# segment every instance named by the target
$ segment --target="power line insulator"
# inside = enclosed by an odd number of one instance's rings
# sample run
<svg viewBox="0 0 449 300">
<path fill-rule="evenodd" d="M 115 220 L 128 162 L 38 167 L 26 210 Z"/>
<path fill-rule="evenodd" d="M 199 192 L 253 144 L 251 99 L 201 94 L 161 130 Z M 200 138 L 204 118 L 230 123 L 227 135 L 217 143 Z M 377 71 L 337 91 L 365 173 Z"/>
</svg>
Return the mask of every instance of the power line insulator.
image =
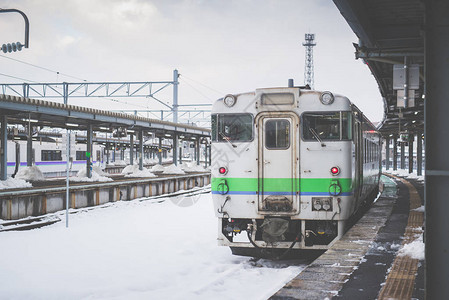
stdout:
<svg viewBox="0 0 449 300">
<path fill-rule="evenodd" d="M 2 44 L 1 50 L 5 53 L 9 53 L 19 51 L 21 51 L 24 46 L 24 45 L 19 42 L 15 43 Z"/>
</svg>

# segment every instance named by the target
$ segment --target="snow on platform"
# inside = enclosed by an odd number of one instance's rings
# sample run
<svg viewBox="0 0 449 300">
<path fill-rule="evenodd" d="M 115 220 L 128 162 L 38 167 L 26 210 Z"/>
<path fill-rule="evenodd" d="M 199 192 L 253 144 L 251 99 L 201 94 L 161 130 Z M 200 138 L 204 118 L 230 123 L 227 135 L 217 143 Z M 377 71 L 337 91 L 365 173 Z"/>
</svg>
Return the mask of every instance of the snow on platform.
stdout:
<svg viewBox="0 0 449 300">
<path fill-rule="evenodd" d="M 27 231 L 1 233 L 0 278 L 0 294 L 3 299 L 266 299 L 301 271 L 305 266 L 290 266 L 286 263 L 279 262 L 259 261 L 256 266 L 246 257 L 233 256 L 228 248 L 217 246 L 217 221 L 213 212 L 211 194 L 204 194 L 193 200 L 194 206 L 181 207 L 174 204 L 180 201 L 176 198 L 145 201 L 118 202 L 70 215 L 69 228 L 65 227 L 64 221 L 43 228 Z"/>
<path fill-rule="evenodd" d="M 22 179 L 12 178 L 10 177 L 5 180 L 1 181 L 0 182 L 0 190 L 6 189 L 23 188 L 32 187 L 32 184 Z"/>
</svg>

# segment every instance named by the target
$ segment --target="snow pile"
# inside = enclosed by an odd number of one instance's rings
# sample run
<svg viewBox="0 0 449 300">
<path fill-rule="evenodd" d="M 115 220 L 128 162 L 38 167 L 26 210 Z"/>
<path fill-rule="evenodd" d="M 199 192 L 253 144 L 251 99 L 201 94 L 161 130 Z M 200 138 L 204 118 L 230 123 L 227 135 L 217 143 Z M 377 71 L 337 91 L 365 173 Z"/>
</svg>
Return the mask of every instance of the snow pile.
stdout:
<svg viewBox="0 0 449 300">
<path fill-rule="evenodd" d="M 125 174 L 125 177 L 156 177 L 149 169 L 145 168 L 142 169 L 144 170 L 139 170 L 139 165 L 129 165 L 122 170 L 122 174 Z"/>
<path fill-rule="evenodd" d="M 205 168 L 201 165 L 197 165 L 196 163 L 185 163 L 187 164 L 183 164 L 182 168 L 185 172 L 189 173 L 192 172 L 206 172 Z"/>
<path fill-rule="evenodd" d="M 94 171 L 101 176 L 107 176 L 110 174 L 105 172 L 104 172 L 100 166 L 93 166 L 92 169 Z"/>
<path fill-rule="evenodd" d="M 421 212 L 425 213 L 423 212 L 425 212 L 425 206 L 423 205 L 418 208 L 413 209 L 412 211 Z"/>
<path fill-rule="evenodd" d="M 151 172 L 154 173 L 162 173 L 165 169 L 162 165 L 158 164 L 154 165 L 151 169 Z"/>
<path fill-rule="evenodd" d="M 418 238 L 412 242 L 404 245 L 402 249 L 400 249 L 398 255 L 401 256 L 409 256 L 413 259 L 424 260 L 425 258 L 425 245 L 423 241 L 423 234 L 420 234 Z"/>
<path fill-rule="evenodd" d="M 165 174 L 169 174 L 182 175 L 186 173 L 180 168 L 180 167 L 173 164 L 169 165 L 170 166 L 165 167 L 165 170 L 161 173 Z"/>
<path fill-rule="evenodd" d="M 0 181 L 0 190 L 5 189 L 24 188 L 28 187 L 32 187 L 32 184 L 22 179 L 12 178 L 10 177 L 6 179 L 8 180 L 2 181 Z"/>
<path fill-rule="evenodd" d="M 18 172 L 15 177 L 15 178 L 20 179 L 32 181 L 44 181 L 45 179 L 44 175 L 43 174 L 37 166 L 30 166 L 32 167 L 28 167 L 20 168 Z"/>
<path fill-rule="evenodd" d="M 302 270 L 305 266 L 296 261 L 283 262 L 260 260 L 255 263 L 248 257 L 233 256 L 228 247 L 217 246 L 216 219 L 210 194 L 203 194 L 195 205 L 187 207 L 176 206 L 170 200 L 161 203 L 149 201 L 122 201 L 79 213 L 70 214 L 69 228 L 65 228 L 64 215 L 59 215 L 63 221 L 49 226 L 29 231 L 2 232 L 1 236 L 0 277 L 0 294 L 2 299 L 187 299 L 267 299 Z"/>
<path fill-rule="evenodd" d="M 121 172 L 121 174 L 125 175 L 128 174 L 133 173 L 136 168 L 136 166 L 137 166 L 137 170 L 138 168 L 138 166 L 137 165 L 130 165 L 129 165 L 125 167 Z"/>
<path fill-rule="evenodd" d="M 114 180 L 108 177 L 102 176 L 99 174 L 94 170 L 92 170 L 91 178 L 88 178 L 87 175 L 87 170 L 84 168 L 79 171 L 78 172 L 76 177 L 70 177 L 70 181 L 77 182 L 103 182 L 112 181 Z"/>
</svg>

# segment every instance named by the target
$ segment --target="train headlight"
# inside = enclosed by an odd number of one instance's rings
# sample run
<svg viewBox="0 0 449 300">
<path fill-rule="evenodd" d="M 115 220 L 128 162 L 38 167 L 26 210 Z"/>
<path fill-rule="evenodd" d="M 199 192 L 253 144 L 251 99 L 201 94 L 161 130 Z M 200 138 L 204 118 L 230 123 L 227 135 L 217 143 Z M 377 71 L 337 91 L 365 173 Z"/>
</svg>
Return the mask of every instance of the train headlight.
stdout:
<svg viewBox="0 0 449 300">
<path fill-rule="evenodd" d="M 320 100 L 322 104 L 327 105 L 329 105 L 333 103 L 334 101 L 334 97 L 332 93 L 330 92 L 323 92 L 320 96 Z"/>
<path fill-rule="evenodd" d="M 331 209 L 332 207 L 331 202 L 328 198 L 327 200 L 323 200 L 322 204 L 322 208 L 327 211 Z"/>
<path fill-rule="evenodd" d="M 331 211 L 332 209 L 332 202 L 333 198 L 331 197 L 312 197 L 312 206 L 313 204 L 312 210 L 315 211 Z"/>
<path fill-rule="evenodd" d="M 322 208 L 322 204 L 321 199 L 313 199 L 313 206 L 314 210 L 321 210 Z"/>
<path fill-rule="evenodd" d="M 226 95 L 223 100 L 223 101 L 226 106 L 231 107 L 235 105 L 236 101 L 236 97 L 233 95 Z"/>
<path fill-rule="evenodd" d="M 338 167 L 332 167 L 330 170 L 331 174 L 334 176 L 339 174 L 340 172 L 340 168 Z"/>
<path fill-rule="evenodd" d="M 224 167 L 220 167 L 218 170 L 221 175 L 225 175 L 227 173 L 227 169 Z"/>
</svg>

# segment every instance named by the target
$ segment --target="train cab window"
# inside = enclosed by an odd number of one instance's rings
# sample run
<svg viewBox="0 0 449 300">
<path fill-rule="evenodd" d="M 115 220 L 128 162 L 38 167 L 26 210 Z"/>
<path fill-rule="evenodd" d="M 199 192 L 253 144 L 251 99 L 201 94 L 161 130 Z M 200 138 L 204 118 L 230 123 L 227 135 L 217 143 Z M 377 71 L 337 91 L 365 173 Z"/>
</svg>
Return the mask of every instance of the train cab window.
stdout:
<svg viewBox="0 0 449 300">
<path fill-rule="evenodd" d="M 268 120 L 265 124 L 265 145 L 267 149 L 288 149 L 290 145 L 290 124 L 288 120 L 278 119 L 280 120 Z"/>
<path fill-rule="evenodd" d="M 253 118 L 251 114 L 219 114 L 211 116 L 212 130 L 212 140 L 220 142 L 222 141 L 241 142 L 247 142 L 253 140 Z"/>
<path fill-rule="evenodd" d="M 304 113 L 302 116 L 302 129 L 303 139 L 307 141 L 312 141 L 316 140 L 329 141 L 348 140 L 352 139 L 352 131 L 351 116 L 350 112 L 318 112 L 314 113 Z"/>
</svg>

